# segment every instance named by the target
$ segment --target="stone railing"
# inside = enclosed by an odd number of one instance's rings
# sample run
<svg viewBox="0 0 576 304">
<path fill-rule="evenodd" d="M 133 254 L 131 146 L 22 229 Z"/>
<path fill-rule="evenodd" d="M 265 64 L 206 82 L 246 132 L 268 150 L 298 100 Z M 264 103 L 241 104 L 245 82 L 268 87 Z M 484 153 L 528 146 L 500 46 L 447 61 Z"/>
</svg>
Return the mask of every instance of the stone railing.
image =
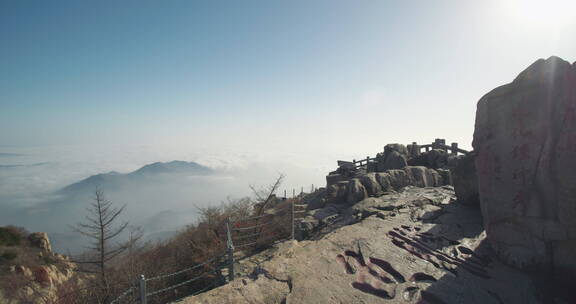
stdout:
<svg viewBox="0 0 576 304">
<path fill-rule="evenodd" d="M 459 148 L 457 143 L 451 143 L 451 145 L 446 145 L 445 139 L 436 139 L 432 144 L 419 145 L 416 141 L 411 144 L 406 146 L 410 156 L 415 157 L 419 155 L 423 152 L 428 152 L 433 149 L 437 149 L 446 151 L 447 153 L 449 150 L 452 155 L 464 154 L 465 155 L 470 152 Z M 372 158 L 368 156 L 366 158 L 358 160 L 354 159 L 351 161 L 345 161 L 337 160 L 338 167 L 354 169 L 363 167 L 367 167 L 368 164 L 377 161 L 376 157 Z"/>
</svg>

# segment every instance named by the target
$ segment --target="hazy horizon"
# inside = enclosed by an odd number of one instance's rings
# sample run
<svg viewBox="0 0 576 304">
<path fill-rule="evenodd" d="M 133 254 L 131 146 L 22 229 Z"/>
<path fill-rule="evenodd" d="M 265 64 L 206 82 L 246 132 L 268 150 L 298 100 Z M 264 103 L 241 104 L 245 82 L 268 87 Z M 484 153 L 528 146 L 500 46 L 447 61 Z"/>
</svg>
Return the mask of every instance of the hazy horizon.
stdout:
<svg viewBox="0 0 576 304">
<path fill-rule="evenodd" d="M 555 55 L 573 63 L 576 60 L 576 19 L 571 15 L 576 5 L 567 0 L 541 1 L 497 0 L 481 1 L 392 2 L 392 1 L 4 1 L 0 3 L 0 209 L 38 206 L 51 200 L 50 194 L 67 185 L 96 174 L 117 171 L 127 173 L 150 163 L 174 160 L 191 161 L 226 171 L 226 180 L 210 181 L 227 185 L 221 191 L 178 193 L 167 199 L 176 202 L 173 208 L 184 208 L 184 201 L 194 193 L 201 197 L 200 205 L 216 203 L 228 194 L 236 197 L 250 194 L 249 184 L 264 185 L 280 173 L 288 175 L 281 190 L 323 185 L 325 175 L 336 167 L 336 160 L 350 160 L 378 154 L 386 143 L 430 143 L 435 137 L 458 143 L 463 149 L 471 149 L 476 103 L 487 92 L 511 81 L 537 59 Z M 137 208 L 149 206 L 143 216 L 165 214 L 152 200 L 140 206 L 126 195 L 119 198 Z"/>
</svg>

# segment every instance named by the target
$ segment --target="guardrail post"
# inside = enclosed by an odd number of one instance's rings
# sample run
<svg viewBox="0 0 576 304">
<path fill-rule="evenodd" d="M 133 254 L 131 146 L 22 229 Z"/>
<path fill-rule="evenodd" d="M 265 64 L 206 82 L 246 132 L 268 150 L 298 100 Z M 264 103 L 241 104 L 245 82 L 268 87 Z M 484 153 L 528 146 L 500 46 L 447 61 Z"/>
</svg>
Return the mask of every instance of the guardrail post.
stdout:
<svg viewBox="0 0 576 304">
<path fill-rule="evenodd" d="M 419 156 L 420 154 L 420 148 L 416 141 L 411 144 L 413 145 L 409 145 L 409 150 L 410 156 L 414 158 Z"/>
<path fill-rule="evenodd" d="M 451 149 L 452 154 L 456 155 L 458 152 L 458 143 L 451 143 Z"/>
<path fill-rule="evenodd" d="M 231 225 L 229 217 L 226 222 L 227 244 L 228 263 L 229 265 L 228 278 L 229 282 L 233 281 L 235 276 L 234 271 L 234 248 L 232 239 L 231 234 Z"/>
<path fill-rule="evenodd" d="M 147 294 L 146 287 L 146 279 L 144 275 L 142 275 L 140 276 L 139 285 L 139 293 L 140 303 L 143 304 L 147 304 L 147 300 L 146 295 Z"/>
<path fill-rule="evenodd" d="M 439 138 L 436 138 L 432 144 L 432 149 L 437 149 L 439 148 L 440 140 Z"/>
<path fill-rule="evenodd" d="M 290 205 L 291 217 L 291 239 L 294 240 L 295 238 L 295 211 L 294 200 L 293 200 Z"/>
</svg>

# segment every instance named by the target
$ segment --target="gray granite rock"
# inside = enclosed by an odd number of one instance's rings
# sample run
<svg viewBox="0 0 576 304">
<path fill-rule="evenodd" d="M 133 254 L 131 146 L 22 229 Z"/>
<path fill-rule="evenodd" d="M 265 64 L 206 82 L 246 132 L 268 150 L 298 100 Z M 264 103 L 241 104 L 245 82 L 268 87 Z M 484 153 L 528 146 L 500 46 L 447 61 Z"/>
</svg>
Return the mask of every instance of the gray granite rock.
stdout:
<svg viewBox="0 0 576 304">
<path fill-rule="evenodd" d="M 496 88 L 481 98 L 477 107 L 473 146 L 477 156 L 475 161 L 479 185 L 480 203 L 488 238 L 504 261 L 515 266 L 554 274 L 555 279 L 561 278 L 573 283 L 576 279 L 576 150 L 576 66 L 557 57 L 551 57 L 547 60 L 539 59 L 516 77 L 512 83 Z"/>
<path fill-rule="evenodd" d="M 517 303 L 535 304 L 540 303 L 537 290 L 527 275 L 492 258 L 493 252 L 486 245 L 479 212 L 471 213 L 467 206 L 453 203 L 454 193 L 450 187 L 432 188 L 407 187 L 401 192 L 363 200 L 351 207 L 362 213 L 364 208 L 378 210 L 374 213 L 367 212 L 362 219 L 353 224 L 338 228 L 315 240 L 281 242 L 272 248 L 242 261 L 237 265 L 237 278 L 231 283 L 199 295 L 183 299 L 182 304 L 203 303 L 370 303 L 484 303 L 488 304 Z M 423 212 L 420 217 L 414 217 L 413 212 L 419 210 Z"/>
</svg>

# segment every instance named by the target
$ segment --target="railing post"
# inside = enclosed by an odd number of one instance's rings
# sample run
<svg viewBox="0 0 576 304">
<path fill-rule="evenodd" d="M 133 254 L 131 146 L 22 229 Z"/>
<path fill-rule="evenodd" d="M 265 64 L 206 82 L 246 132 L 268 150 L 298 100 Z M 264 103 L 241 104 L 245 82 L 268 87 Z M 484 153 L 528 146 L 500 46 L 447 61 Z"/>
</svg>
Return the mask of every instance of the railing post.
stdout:
<svg viewBox="0 0 576 304">
<path fill-rule="evenodd" d="M 231 233 L 231 225 L 229 217 L 226 221 L 226 225 L 227 245 L 227 250 L 229 267 L 228 276 L 229 282 L 233 281 L 235 276 L 234 271 L 234 248 Z"/>
<path fill-rule="evenodd" d="M 458 143 L 451 143 L 451 146 L 452 154 L 456 155 L 458 152 Z"/>
<path fill-rule="evenodd" d="M 417 142 L 412 142 L 412 145 L 410 147 L 410 156 L 414 158 L 419 156 L 420 154 L 420 148 Z"/>
<path fill-rule="evenodd" d="M 294 240 L 295 238 L 295 208 L 294 203 L 295 205 L 294 199 L 291 203 L 290 207 L 291 215 L 291 239 Z"/>
<path fill-rule="evenodd" d="M 432 149 L 437 149 L 439 148 L 440 140 L 439 138 L 436 138 L 432 144 Z"/>
<path fill-rule="evenodd" d="M 146 280 L 144 275 L 142 275 L 140 276 L 139 285 L 139 290 L 140 294 L 139 295 L 141 304 L 147 304 L 147 300 L 146 295 L 147 294 L 146 287 Z"/>
</svg>

